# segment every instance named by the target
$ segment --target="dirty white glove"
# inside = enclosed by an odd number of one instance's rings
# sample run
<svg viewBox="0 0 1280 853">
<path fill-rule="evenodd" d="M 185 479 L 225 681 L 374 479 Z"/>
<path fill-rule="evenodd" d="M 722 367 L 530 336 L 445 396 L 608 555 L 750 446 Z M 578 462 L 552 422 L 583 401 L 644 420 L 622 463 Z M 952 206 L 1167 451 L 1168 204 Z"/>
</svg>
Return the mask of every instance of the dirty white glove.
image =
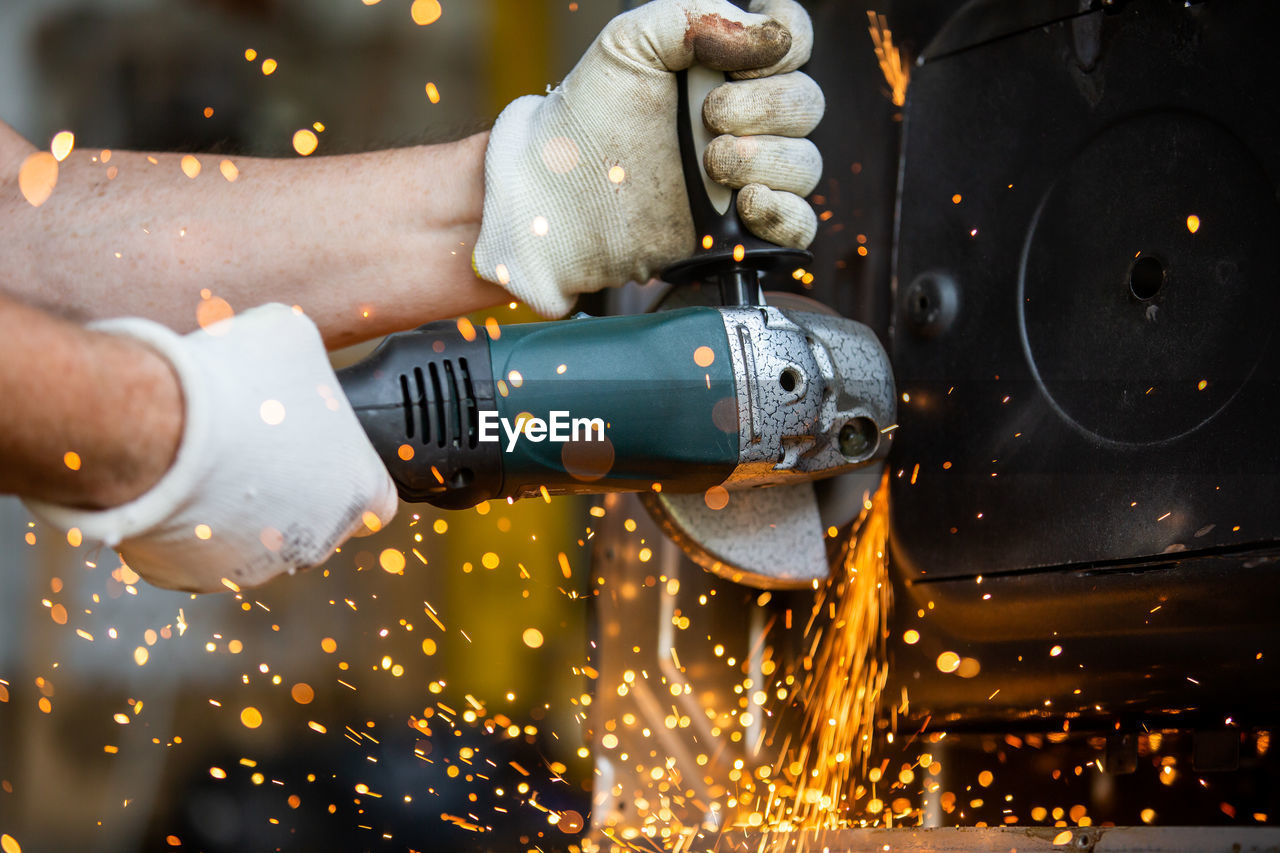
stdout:
<svg viewBox="0 0 1280 853">
<path fill-rule="evenodd" d="M 563 83 L 547 96 L 524 96 L 507 107 L 493 128 L 486 153 L 484 215 L 474 258 L 479 276 L 502 285 L 546 317 L 567 313 L 576 295 L 633 280 L 642 283 L 693 252 L 696 242 L 678 148 L 676 72 L 696 64 L 734 73 L 735 80 L 713 89 L 703 104 L 704 124 L 718 136 L 707 148 L 704 161 L 711 178 L 741 191 L 737 206 L 746 226 L 760 238 L 789 247 L 806 248 L 816 232 L 817 219 L 805 199 L 821 177 L 821 157 L 805 136 L 819 123 L 825 107 L 820 87 L 797 69 L 808 60 L 813 40 L 810 18 L 794 0 L 752 0 L 750 15 L 725 0 L 654 0 L 611 21 Z"/>
<path fill-rule="evenodd" d="M 392 519 L 398 504 L 393 484 L 340 389 L 315 325 L 290 307 L 274 304 L 255 308 L 184 337 L 148 320 L 127 318 L 93 324 L 95 330 L 132 337 L 167 357 L 180 381 L 185 405 L 185 428 L 174 464 L 154 487 L 129 504 L 94 512 L 28 500 L 31 512 L 62 529 L 79 528 L 86 539 L 96 539 L 118 549 L 130 568 L 157 586 L 196 592 L 225 590 L 224 578 L 241 587 L 258 585 L 283 572 L 316 565 L 361 527 L 380 528 Z"/>
</svg>

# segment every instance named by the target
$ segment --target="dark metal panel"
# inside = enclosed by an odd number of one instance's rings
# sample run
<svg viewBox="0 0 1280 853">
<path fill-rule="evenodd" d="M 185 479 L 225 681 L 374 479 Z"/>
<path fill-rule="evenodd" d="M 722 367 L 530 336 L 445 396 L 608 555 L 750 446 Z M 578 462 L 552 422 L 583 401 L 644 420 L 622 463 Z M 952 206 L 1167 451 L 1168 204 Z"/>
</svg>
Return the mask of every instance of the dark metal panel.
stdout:
<svg viewBox="0 0 1280 853">
<path fill-rule="evenodd" d="M 1276 29 L 1280 10 L 1274 3 L 1130 3 L 1120 14 L 1092 13 L 924 64 L 914 76 L 907 109 L 893 356 L 904 398 L 894 456 L 894 559 L 909 578 L 958 577 L 1272 541 L 1280 536 L 1276 512 L 1280 465 L 1271 434 L 1280 399 L 1275 384 L 1280 362 L 1271 334 L 1279 299 L 1270 252 L 1280 224 L 1275 196 L 1280 157 L 1280 71 L 1265 55 L 1244 49 L 1253 33 Z M 946 328 L 931 328 L 929 280 L 946 282 L 959 308 Z"/>
<path fill-rule="evenodd" d="M 1278 552 L 1225 554 L 931 583 L 895 584 L 896 615 L 891 644 L 891 686 L 885 695 L 896 697 L 907 690 L 913 718 L 931 717 L 931 729 L 1042 730 L 1069 728 L 1073 731 L 1111 730 L 1120 720 L 1127 731 L 1140 727 L 1218 727 L 1227 719 L 1240 726 L 1271 724 L 1280 705 L 1280 665 L 1273 653 L 1280 588 L 1274 582 Z M 938 659 L 945 651 L 976 662 L 949 673 L 940 672 Z M 919 641 L 909 645 L 902 638 L 908 630 L 918 631 Z"/>
</svg>

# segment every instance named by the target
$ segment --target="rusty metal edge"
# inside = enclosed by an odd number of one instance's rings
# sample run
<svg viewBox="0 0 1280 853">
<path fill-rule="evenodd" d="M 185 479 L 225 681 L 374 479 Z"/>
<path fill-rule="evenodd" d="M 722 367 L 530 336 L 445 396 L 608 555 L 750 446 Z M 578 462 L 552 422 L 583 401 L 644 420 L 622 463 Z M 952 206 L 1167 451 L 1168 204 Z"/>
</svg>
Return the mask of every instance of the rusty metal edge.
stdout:
<svg viewBox="0 0 1280 853">
<path fill-rule="evenodd" d="M 710 848 L 718 853 L 781 853 L 788 850 L 809 853 L 995 853 L 1033 853 L 1037 851 L 1068 851 L 1072 853 L 1246 853 L 1274 853 L 1280 850 L 1280 828 L 1258 827 L 1011 827 L 989 828 L 884 828 L 825 830 L 800 832 L 725 831 Z"/>
</svg>

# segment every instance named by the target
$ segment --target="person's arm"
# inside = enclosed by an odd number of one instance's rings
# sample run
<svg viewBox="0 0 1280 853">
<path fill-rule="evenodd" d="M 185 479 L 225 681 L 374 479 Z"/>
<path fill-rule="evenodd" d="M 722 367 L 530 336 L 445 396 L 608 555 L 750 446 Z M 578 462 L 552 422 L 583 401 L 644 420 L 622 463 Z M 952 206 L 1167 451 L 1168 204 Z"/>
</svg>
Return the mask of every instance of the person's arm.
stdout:
<svg viewBox="0 0 1280 853">
<path fill-rule="evenodd" d="M 331 347 L 504 302 L 513 294 L 547 317 L 566 313 L 576 294 L 650 277 L 693 251 L 695 240 L 674 126 L 676 95 L 674 71 L 699 64 L 735 74 L 704 101 L 703 123 L 719 136 L 707 147 L 705 163 L 711 178 L 741 190 L 737 208 L 749 229 L 775 243 L 802 248 L 812 240 L 818 221 L 805 199 L 821 175 L 821 156 L 805 137 L 825 108 L 819 87 L 799 71 L 812 48 L 812 24 L 795 0 L 752 0 L 749 14 L 722 0 L 657 0 L 613 20 L 553 94 L 519 99 L 500 115 L 493 131 L 446 144 L 342 156 L 278 159 L 233 157 L 225 174 L 219 155 L 195 155 L 199 170 L 181 154 L 103 153 L 83 144 L 60 164 L 53 194 L 35 207 L 20 192 L 19 173 L 36 148 L 0 123 L 0 267 L 9 275 L 0 292 L 80 321 L 124 314 L 148 317 L 181 332 L 195 327 L 202 291 L 227 301 L 238 311 L 269 300 L 302 306 Z"/>
<path fill-rule="evenodd" d="M 115 547 L 134 570 L 157 586 L 194 591 L 258 585 L 281 573 L 318 564 L 354 532 L 384 527 L 396 514 L 396 489 L 340 388 L 315 325 L 302 312 L 280 304 L 262 305 L 185 335 L 138 317 L 108 320 L 83 328 L 0 296 L 0 492 L 18 493 L 34 515 L 62 530 L 78 529 L 85 539 Z"/>
<path fill-rule="evenodd" d="M 126 338 L 91 331 L 0 296 L 0 494 L 14 493 L 38 500 L 90 508 L 105 508 L 134 500 L 157 481 L 174 460 L 183 426 L 183 398 L 178 381 L 166 360 L 148 347 Z"/>
<path fill-rule="evenodd" d="M 61 163 L 52 196 L 35 208 L 18 191 L 20 166 L 37 149 L 0 122 L 0 271 L 0 293 L 77 321 L 130 314 L 156 320 L 180 332 L 195 329 L 203 289 L 240 311 L 269 300 L 301 306 L 319 327 L 327 346 L 334 347 L 508 301 L 506 290 L 477 278 L 470 263 L 480 224 L 484 187 L 483 162 L 488 133 L 445 144 L 341 156 L 281 159 L 195 155 L 202 168 L 193 180 L 182 170 L 183 155 L 113 151 L 104 163 L 101 149 L 78 147 Z M 227 180 L 220 166 L 224 158 L 235 165 L 235 180 Z"/>
</svg>

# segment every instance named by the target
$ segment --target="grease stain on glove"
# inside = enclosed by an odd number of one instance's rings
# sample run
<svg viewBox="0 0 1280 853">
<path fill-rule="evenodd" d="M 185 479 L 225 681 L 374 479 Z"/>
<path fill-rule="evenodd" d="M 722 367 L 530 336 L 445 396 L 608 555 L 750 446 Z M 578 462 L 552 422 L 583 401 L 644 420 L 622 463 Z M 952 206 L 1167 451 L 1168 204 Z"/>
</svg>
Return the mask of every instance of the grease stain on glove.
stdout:
<svg viewBox="0 0 1280 853">
<path fill-rule="evenodd" d="M 688 24 L 684 41 L 686 49 L 692 51 L 695 62 L 719 71 L 735 71 L 772 65 L 782 60 L 790 50 L 792 40 L 789 32 L 776 20 L 769 20 L 760 25 L 749 26 L 739 21 L 730 20 L 716 13 L 697 14 L 686 12 Z M 684 65 L 673 70 L 689 67 Z"/>
</svg>

